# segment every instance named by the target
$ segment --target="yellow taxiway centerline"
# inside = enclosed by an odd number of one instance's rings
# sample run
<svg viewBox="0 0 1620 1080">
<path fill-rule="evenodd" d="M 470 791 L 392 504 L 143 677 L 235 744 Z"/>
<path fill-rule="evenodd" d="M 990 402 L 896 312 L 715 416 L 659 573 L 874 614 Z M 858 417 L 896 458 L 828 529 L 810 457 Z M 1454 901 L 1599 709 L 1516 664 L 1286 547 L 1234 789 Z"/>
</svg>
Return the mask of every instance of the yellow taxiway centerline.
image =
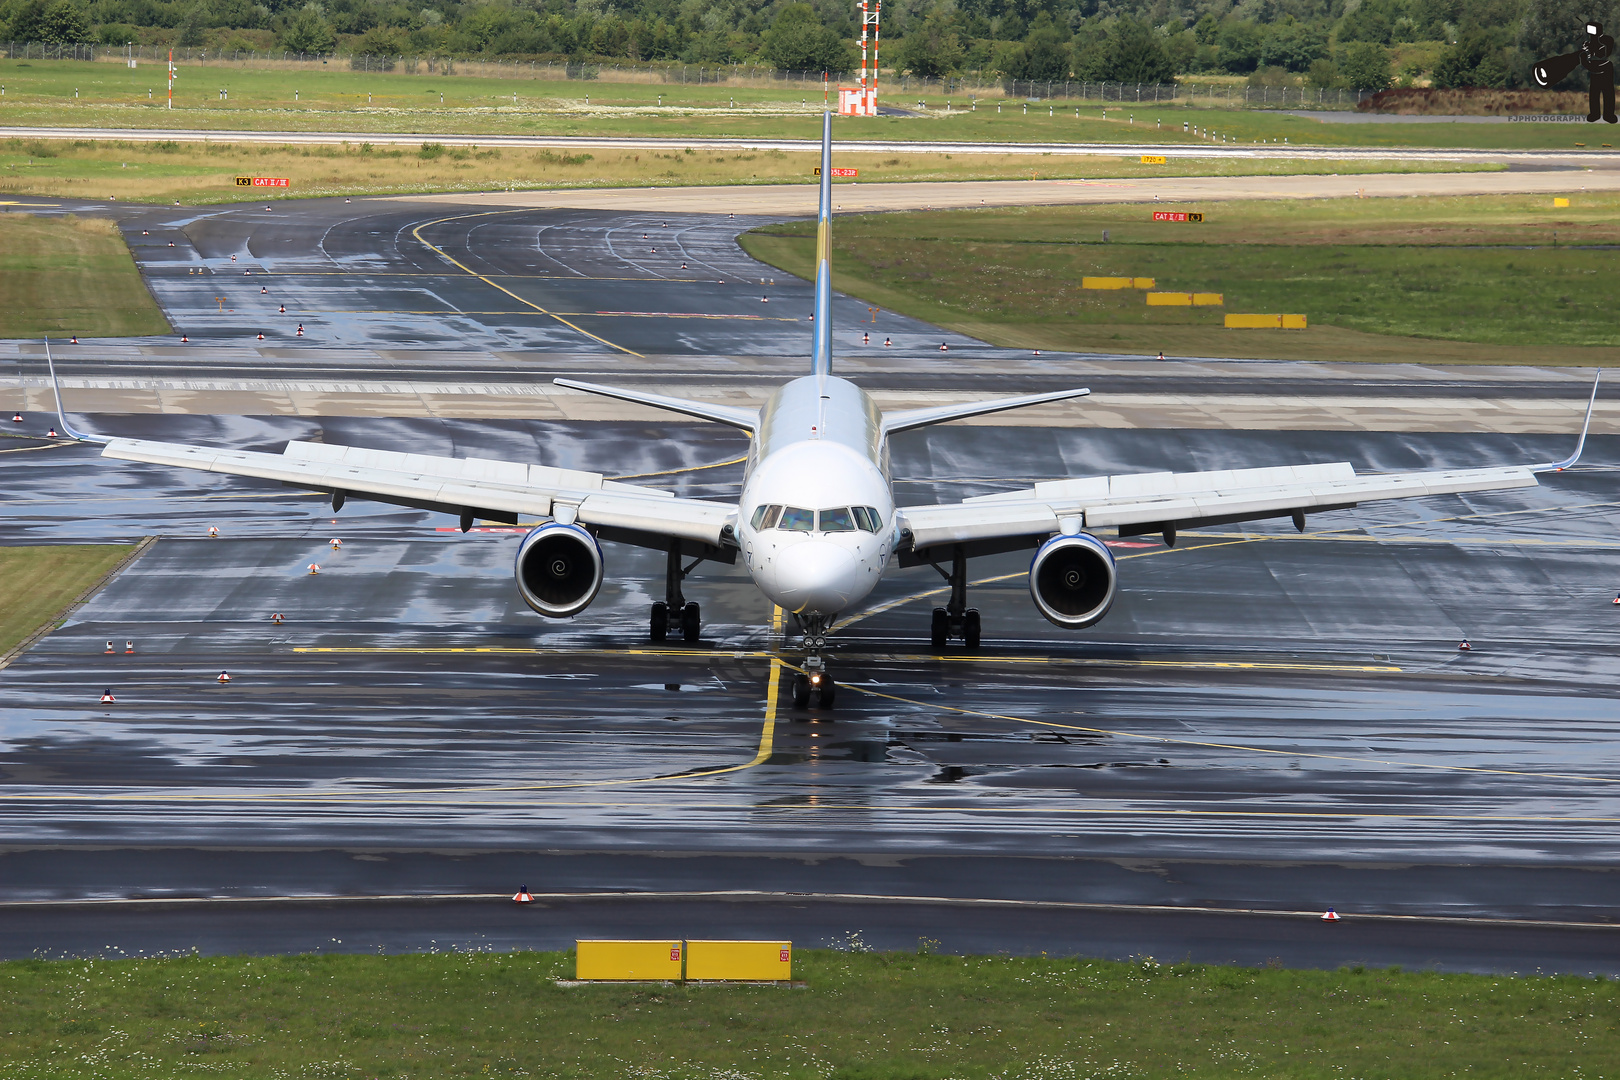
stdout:
<svg viewBox="0 0 1620 1080">
<path fill-rule="evenodd" d="M 465 272 L 538 312 L 553 318 L 583 335 L 624 353 L 642 358 L 643 354 L 609 341 L 582 328 L 560 315 L 543 308 L 506 288 L 490 278 L 473 270 L 421 236 L 422 229 L 446 222 L 478 217 L 517 213 L 530 208 L 521 208 L 517 210 L 491 211 L 476 214 L 455 215 L 424 223 L 412 229 L 412 236 L 420 242 Z"/>
</svg>

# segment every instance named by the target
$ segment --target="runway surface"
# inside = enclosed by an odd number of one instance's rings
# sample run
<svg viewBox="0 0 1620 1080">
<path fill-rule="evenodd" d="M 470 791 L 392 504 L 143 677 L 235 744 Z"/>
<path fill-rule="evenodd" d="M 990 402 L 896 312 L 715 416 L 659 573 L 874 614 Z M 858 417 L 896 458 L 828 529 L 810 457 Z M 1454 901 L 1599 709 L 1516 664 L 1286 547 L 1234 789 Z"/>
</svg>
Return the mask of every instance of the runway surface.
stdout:
<svg viewBox="0 0 1620 1080">
<path fill-rule="evenodd" d="M 986 647 L 933 654 L 924 632 L 940 584 L 929 570 L 898 572 L 836 636 L 842 695 L 833 717 L 793 714 L 769 688 L 796 653 L 773 632 L 770 609 L 735 568 L 705 568 L 687 582 L 706 619 L 700 646 L 649 647 L 643 628 L 661 557 L 609 544 L 604 592 L 584 617 L 549 625 L 523 608 L 509 578 L 514 532 L 461 533 L 434 516 L 351 503 L 336 520 L 319 500 L 266 484 L 100 460 L 89 447 L 0 456 L 12 543 L 167 537 L 3 674 L 0 896 L 10 899 L 348 894 L 735 889 L 1380 913 L 1601 921 L 1611 919 L 1620 773 L 1615 725 L 1614 473 L 1601 468 L 1562 474 L 1531 491 L 1383 506 L 1313 519 L 1311 531 L 1214 529 L 1170 549 L 1140 538 L 1116 546 L 1125 590 L 1111 617 L 1087 634 L 1060 633 L 1035 615 L 1016 555 L 973 565 Z M 904 435 L 895 451 L 905 501 L 981 494 L 1033 476 L 1169 467 L 1215 468 L 1344 457 L 1375 470 L 1544 459 L 1568 441 L 1531 436 L 946 429 Z M 90 417 L 104 431 L 272 448 L 289 436 L 608 470 L 699 496 L 722 496 L 737 484 L 741 440 L 710 425 L 175 417 Z M 1030 942 L 1030 925 L 1051 925 L 1104 954 L 1150 951 L 1159 917 L 1002 913 L 982 921 L 856 906 L 819 908 L 804 924 L 816 936 L 851 911 L 898 940 L 918 927 L 955 949 Z M 1306 964 L 1366 955 L 1453 966 L 1614 970 L 1603 944 L 1575 951 L 1496 928 L 1507 951 L 1417 945 L 1421 935 L 1364 938 L 1348 950 L 1308 937 L 1268 953 Z M 1197 959 L 1245 959 L 1271 937 L 1194 928 L 1162 933 Z M 359 919 L 397 945 L 442 931 L 447 920 L 407 904 Z M 151 939 L 219 942 L 231 916 L 180 916 Z M 104 914 L 56 914 L 52 941 L 79 941 Z M 728 925 L 727 904 L 679 908 L 704 933 Z M 549 941 L 580 923 L 561 917 L 533 939 Z M 1605 436 L 1588 453 L 1604 463 L 1620 444 Z"/>
<path fill-rule="evenodd" d="M 1306 535 L 1264 525 L 1117 543 L 1124 593 L 1109 619 L 1083 635 L 1057 631 L 1036 616 L 1017 555 L 972 565 L 986 645 L 975 653 L 928 648 L 925 626 L 942 584 L 930 569 L 897 572 L 834 635 L 841 700 L 830 718 L 786 710 L 778 691 L 799 654 L 740 570 L 706 564 L 686 585 L 705 613 L 699 646 L 649 646 L 647 604 L 662 591 L 662 556 L 608 544 L 609 580 L 587 614 L 548 624 L 524 608 L 510 579 L 515 530 L 457 531 L 449 519 L 358 502 L 334 516 L 320 498 L 261 483 L 122 462 L 37 437 L 54 418 L 31 410 L 0 446 L 1 543 L 157 540 L 104 590 L 0 674 L 0 903 L 6 912 L 0 955 L 44 952 L 561 945 L 574 933 L 635 933 L 653 918 L 639 901 L 556 901 L 520 916 L 493 899 L 523 884 L 547 893 L 658 893 L 657 925 L 692 937 L 790 922 L 800 945 L 834 944 L 855 929 L 900 948 L 928 935 L 948 949 L 1152 953 L 1224 962 L 1377 963 L 1620 974 L 1609 930 L 1529 924 L 1613 922 L 1620 759 L 1615 723 L 1615 411 L 1603 401 L 1585 466 L 1529 491 L 1381 506 L 1313 518 Z M 277 450 L 289 438 L 586 468 L 704 498 L 734 496 L 746 447 L 734 432 L 536 392 L 563 373 L 746 401 L 796 368 L 808 337 L 809 290 L 739 253 L 744 217 L 332 200 L 223 208 L 120 208 L 136 257 L 164 308 L 193 341 L 93 342 L 58 354 L 70 376 L 78 422 L 105 433 Z M 1092 411 L 903 434 L 894 446 L 902 502 L 954 499 L 1055 476 L 1349 460 L 1365 471 L 1547 460 L 1565 455 L 1590 383 L 1584 371 L 1038 357 L 955 338 L 940 364 L 934 328 L 881 313 L 889 351 L 852 339 L 865 305 L 839 298 L 840 368 L 895 404 L 1093 384 Z M 0 349 L 31 409 L 43 406 L 38 344 Z M 1355 928 L 1331 939 L 1309 913 L 1331 905 Z M 323 908 L 284 897 L 395 897 Z M 1355 921 L 1358 914 L 1526 922 Z M 99 907 L 93 901 L 145 898 L 196 904 Z M 367 416 L 411 397 L 420 416 Z"/>
</svg>

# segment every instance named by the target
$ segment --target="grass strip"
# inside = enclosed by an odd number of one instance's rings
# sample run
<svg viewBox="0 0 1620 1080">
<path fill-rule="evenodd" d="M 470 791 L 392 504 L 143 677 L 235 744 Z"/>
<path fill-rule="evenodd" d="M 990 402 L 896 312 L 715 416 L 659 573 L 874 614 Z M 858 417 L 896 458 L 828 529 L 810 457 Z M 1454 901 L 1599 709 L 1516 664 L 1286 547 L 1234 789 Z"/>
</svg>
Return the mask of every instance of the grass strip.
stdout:
<svg viewBox="0 0 1620 1080">
<path fill-rule="evenodd" d="M 791 84 L 764 87 L 357 72 L 340 68 L 287 70 L 180 65 L 173 110 L 166 108 L 164 68 L 147 62 L 132 70 L 120 63 L 0 59 L 0 82 L 6 86 L 4 118 L 7 125 L 265 131 L 351 131 L 435 134 L 569 134 L 817 138 L 822 104 L 819 87 Z M 839 119 L 837 138 L 1033 142 L 1170 142 L 1190 145 L 1276 143 L 1323 146 L 1518 149 L 1573 149 L 1579 142 L 1596 149 L 1615 138 L 1582 125 L 1509 123 L 1330 123 L 1289 112 L 1168 104 L 1057 100 L 981 99 L 973 109 L 971 94 L 905 93 L 892 86 L 883 91 L 886 104 L 907 108 L 918 115 Z"/>
<path fill-rule="evenodd" d="M 117 566 L 131 551 L 130 545 L 56 545 L 23 547 L 0 547 L 0 596 L 6 599 L 0 607 L 0 657 L 41 627 L 49 625 L 71 604 Z"/>
<path fill-rule="evenodd" d="M 150 294 L 117 227 L 110 220 L 69 216 L 44 218 L 25 214 L 0 214 L 0 332 L 0 337 L 66 336 L 72 334 L 103 337 L 168 333 L 169 326 Z"/>
<path fill-rule="evenodd" d="M 804 988 L 663 984 L 558 986 L 574 972 L 569 953 L 474 953 L 393 956 L 330 955 L 13 961 L 0 965 L 0 997 L 6 1017 L 0 1052 L 9 1076 L 344 1076 L 389 1077 L 501 1076 L 691 1078 L 946 1078 L 1474 1076 L 1602 1075 L 1620 1058 L 1616 985 L 1601 978 L 1518 978 L 1355 968 L 1327 971 L 1067 959 L 798 950 L 793 967 Z"/>
<path fill-rule="evenodd" d="M 1583 193 L 1557 209 L 1549 196 L 1485 196 L 1052 207 L 929 212 L 841 217 L 833 228 L 835 287 L 880 306 L 1011 347 L 1296 359 L 1372 359 L 1494 363 L 1613 363 L 1620 355 L 1607 279 L 1620 238 L 1620 195 Z M 741 238 L 750 255 L 805 278 L 813 273 L 813 224 L 793 223 L 760 229 Z M 1158 291 L 1215 292 L 1225 299 L 1220 307 L 1149 307 L 1143 290 L 1089 290 L 1079 287 L 1085 277 L 1152 277 Z M 1226 330 L 1226 313 L 1305 313 L 1311 328 L 1303 331 Z M 1154 210 L 1203 211 L 1203 224 L 1152 221 Z"/>
<path fill-rule="evenodd" d="M 321 196 L 592 187 L 811 183 L 816 160 L 812 154 L 775 151 L 714 152 L 673 145 L 666 149 L 563 151 L 540 149 L 447 147 L 430 140 L 404 147 L 361 142 L 332 146 L 14 138 L 0 141 L 0 193 L 23 195 L 207 204 Z M 841 166 L 858 168 L 861 182 L 1103 178 L 1479 171 L 1501 166 L 1437 162 L 1220 159 L 1178 159 L 1165 166 L 1142 165 L 1139 157 L 1080 158 L 1024 154 L 899 153 L 838 155 Z M 292 182 L 287 189 L 238 187 L 236 175 L 285 177 Z"/>
</svg>

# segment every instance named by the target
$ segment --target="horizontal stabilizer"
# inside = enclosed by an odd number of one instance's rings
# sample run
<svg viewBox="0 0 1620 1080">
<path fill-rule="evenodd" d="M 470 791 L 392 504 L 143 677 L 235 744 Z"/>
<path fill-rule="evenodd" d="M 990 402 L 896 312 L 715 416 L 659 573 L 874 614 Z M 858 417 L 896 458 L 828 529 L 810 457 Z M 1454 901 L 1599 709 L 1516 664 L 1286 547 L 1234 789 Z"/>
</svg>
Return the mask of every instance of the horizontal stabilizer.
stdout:
<svg viewBox="0 0 1620 1080">
<path fill-rule="evenodd" d="M 708 420 L 753 433 L 759 422 L 757 410 L 707 403 L 646 392 L 558 378 L 553 380 L 556 385 Z"/>
<path fill-rule="evenodd" d="M 1091 390 L 1083 388 L 1061 391 L 885 413 L 882 421 L 884 433 L 889 434 L 961 419 L 1087 396 Z"/>
</svg>

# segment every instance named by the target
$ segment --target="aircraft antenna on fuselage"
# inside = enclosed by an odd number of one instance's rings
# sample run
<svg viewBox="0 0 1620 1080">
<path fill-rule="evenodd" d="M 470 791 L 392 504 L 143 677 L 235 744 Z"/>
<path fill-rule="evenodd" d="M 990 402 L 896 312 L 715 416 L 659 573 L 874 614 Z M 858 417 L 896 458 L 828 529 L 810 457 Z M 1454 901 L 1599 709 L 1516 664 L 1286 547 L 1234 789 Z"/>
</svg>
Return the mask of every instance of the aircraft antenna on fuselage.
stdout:
<svg viewBox="0 0 1620 1080">
<path fill-rule="evenodd" d="M 824 112 L 821 156 L 814 312 L 814 339 L 812 359 L 812 374 L 830 374 L 832 348 L 830 258 L 831 179 L 831 112 Z"/>
</svg>

